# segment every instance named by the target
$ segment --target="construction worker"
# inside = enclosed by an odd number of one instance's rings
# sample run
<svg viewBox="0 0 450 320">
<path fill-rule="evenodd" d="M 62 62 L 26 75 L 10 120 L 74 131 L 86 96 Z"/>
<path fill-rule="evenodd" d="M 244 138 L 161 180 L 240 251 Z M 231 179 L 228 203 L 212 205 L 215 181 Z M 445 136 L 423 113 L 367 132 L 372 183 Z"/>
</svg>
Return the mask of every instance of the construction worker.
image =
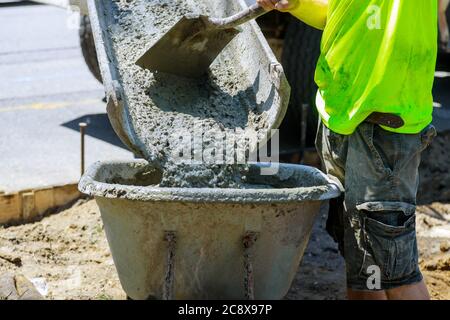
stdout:
<svg viewBox="0 0 450 320">
<path fill-rule="evenodd" d="M 259 4 L 268 10 L 274 9 L 290 13 L 311 26 L 324 30 L 315 78 L 319 88 L 316 104 L 321 119 L 316 144 L 326 172 L 341 188 L 346 196 L 330 208 L 327 229 L 338 243 L 346 262 L 348 299 L 429 299 L 429 294 L 419 269 L 415 223 L 416 196 L 418 187 L 418 170 L 422 151 L 430 144 L 437 132 L 431 124 L 433 105 L 432 92 L 437 52 L 437 0 L 256 0 Z"/>
</svg>

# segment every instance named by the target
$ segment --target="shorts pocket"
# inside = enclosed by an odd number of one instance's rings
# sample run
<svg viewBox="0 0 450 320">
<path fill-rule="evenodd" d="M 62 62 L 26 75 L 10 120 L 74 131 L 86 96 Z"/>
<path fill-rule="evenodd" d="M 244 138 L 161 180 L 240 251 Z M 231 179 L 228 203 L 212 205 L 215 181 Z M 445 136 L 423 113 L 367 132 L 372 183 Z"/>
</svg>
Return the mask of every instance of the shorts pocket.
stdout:
<svg viewBox="0 0 450 320">
<path fill-rule="evenodd" d="M 392 281 L 404 279 L 416 272 L 418 263 L 417 245 L 415 227 L 415 206 L 407 203 L 399 202 L 368 202 L 356 207 L 364 213 L 363 224 L 363 233 L 365 249 L 365 256 L 363 266 L 361 272 L 365 273 L 371 265 L 379 266 L 381 273 L 382 281 Z"/>
</svg>

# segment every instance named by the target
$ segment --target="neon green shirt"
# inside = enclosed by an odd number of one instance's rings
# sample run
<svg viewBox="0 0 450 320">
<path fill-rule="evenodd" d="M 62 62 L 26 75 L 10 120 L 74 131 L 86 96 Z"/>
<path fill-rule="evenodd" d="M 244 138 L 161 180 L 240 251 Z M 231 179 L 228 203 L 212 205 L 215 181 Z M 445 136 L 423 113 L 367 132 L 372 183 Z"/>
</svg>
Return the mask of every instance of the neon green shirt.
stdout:
<svg viewBox="0 0 450 320">
<path fill-rule="evenodd" d="M 432 92 L 437 52 L 437 0 L 329 0 L 328 15 L 321 46 L 321 55 L 318 62 L 315 78 L 319 88 L 316 104 L 321 118 L 330 129 L 341 134 L 350 134 L 373 112 L 391 113 L 398 115 L 405 121 L 405 125 L 399 129 L 383 128 L 390 131 L 401 133 L 417 133 L 424 129 L 432 120 L 433 103 Z"/>
</svg>

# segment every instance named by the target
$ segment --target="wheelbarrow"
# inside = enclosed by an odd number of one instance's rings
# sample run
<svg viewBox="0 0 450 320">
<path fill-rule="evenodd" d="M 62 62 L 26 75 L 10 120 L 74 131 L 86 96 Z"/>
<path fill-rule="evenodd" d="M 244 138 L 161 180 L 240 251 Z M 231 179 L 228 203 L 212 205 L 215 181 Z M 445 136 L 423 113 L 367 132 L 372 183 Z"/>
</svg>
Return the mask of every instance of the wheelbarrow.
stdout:
<svg viewBox="0 0 450 320">
<path fill-rule="evenodd" d="M 319 170 L 307 166 L 280 164 L 278 174 L 271 176 L 260 175 L 265 164 L 252 164 L 247 179 L 248 185 L 243 189 L 193 188 L 159 188 L 162 173 L 145 161 L 138 160 L 131 162 L 107 162 L 94 164 L 82 178 L 79 185 L 80 192 L 94 196 L 100 209 L 113 259 L 123 288 L 129 297 L 136 300 L 148 299 L 280 299 L 284 297 L 291 285 L 308 242 L 315 218 L 323 201 L 339 196 L 340 192 L 337 186 Z"/>
<path fill-rule="evenodd" d="M 172 116 L 184 123 L 197 118 L 196 97 L 180 96 L 178 87 L 173 84 L 173 80 L 141 68 L 134 63 L 146 50 L 142 45 L 148 43 L 149 47 L 171 28 L 170 23 L 153 24 L 160 9 L 160 1 L 144 1 L 122 2 L 102 0 L 88 0 L 89 12 L 100 66 L 108 102 L 108 116 L 115 131 L 128 148 L 148 161 L 96 163 L 81 179 L 79 188 L 82 192 L 95 197 L 101 212 L 107 237 L 122 286 L 130 299 L 280 299 L 287 293 L 307 245 L 314 221 L 322 202 L 339 195 L 339 188 L 319 170 L 308 167 L 279 164 L 278 174 L 267 176 L 260 173 L 267 165 L 254 163 L 248 175 L 245 188 L 237 189 L 203 188 L 163 188 L 158 186 L 163 175 L 158 166 L 154 164 L 159 151 L 146 148 L 158 139 L 148 129 L 139 126 L 143 105 L 147 123 L 153 123 L 157 127 L 161 125 L 160 120 Z M 237 126 L 241 129 L 252 129 L 258 132 L 258 140 L 249 147 L 263 146 L 280 125 L 285 115 L 289 100 L 290 88 L 281 65 L 276 59 L 257 24 L 253 21 L 242 26 L 242 31 L 217 58 L 216 62 L 227 61 L 232 65 L 229 76 L 240 79 L 233 91 L 244 93 L 251 101 L 243 106 L 231 95 L 225 99 L 234 99 L 230 106 L 242 108 L 236 111 L 254 114 L 265 121 L 255 124 L 250 118 Z M 226 1 L 218 0 L 182 0 L 183 7 L 190 12 L 201 6 L 212 16 L 221 17 L 229 16 L 247 7 L 243 0 Z M 228 131 L 236 129 L 218 118 L 211 118 L 215 125 L 220 124 Z M 133 31 L 134 37 L 118 36 L 122 27 Z M 188 80 L 182 83 L 184 89 L 197 85 Z M 164 7 L 171 8 L 182 2 L 168 1 Z M 180 18 L 168 15 L 174 24 Z M 129 9 L 118 14 L 120 5 Z M 135 19 L 134 10 L 139 10 L 139 19 Z"/>
</svg>

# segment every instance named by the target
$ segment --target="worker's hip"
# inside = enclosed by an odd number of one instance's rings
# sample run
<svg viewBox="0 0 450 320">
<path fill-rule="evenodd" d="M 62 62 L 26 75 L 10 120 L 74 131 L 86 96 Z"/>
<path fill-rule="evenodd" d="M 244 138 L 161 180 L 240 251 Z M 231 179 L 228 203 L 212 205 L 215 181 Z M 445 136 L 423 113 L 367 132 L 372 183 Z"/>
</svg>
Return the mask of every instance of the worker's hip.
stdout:
<svg viewBox="0 0 450 320">
<path fill-rule="evenodd" d="M 342 135 L 332 131 L 320 121 L 316 141 L 316 146 L 323 163 L 324 170 L 345 189 L 345 185 L 362 183 L 360 177 L 365 185 L 370 183 L 371 187 L 384 188 L 388 187 L 396 191 L 394 195 L 398 196 L 407 194 L 411 200 L 415 199 L 415 192 L 418 179 L 418 168 L 421 158 L 421 154 L 431 143 L 436 135 L 436 130 L 433 125 L 429 125 L 418 134 L 404 134 L 387 131 L 374 123 L 365 121 L 359 125 L 355 132 L 350 135 Z M 410 186 L 408 190 L 402 189 Z M 358 179 L 353 182 L 353 177 Z"/>
<path fill-rule="evenodd" d="M 363 122 L 352 135 L 345 136 L 333 132 L 320 123 L 316 143 L 326 173 L 339 183 L 345 195 L 342 203 L 335 201 L 330 210 L 327 229 L 339 244 L 346 260 L 347 270 L 348 286 L 356 290 L 383 290 L 416 282 L 422 279 L 418 266 L 418 258 L 415 227 L 415 215 L 416 195 L 418 187 L 418 170 L 422 152 L 431 142 L 436 133 L 434 126 L 429 126 L 420 133 L 411 135 L 394 133 L 383 130 L 379 125 L 369 122 Z M 377 282 L 376 275 L 380 276 Z"/>
</svg>

